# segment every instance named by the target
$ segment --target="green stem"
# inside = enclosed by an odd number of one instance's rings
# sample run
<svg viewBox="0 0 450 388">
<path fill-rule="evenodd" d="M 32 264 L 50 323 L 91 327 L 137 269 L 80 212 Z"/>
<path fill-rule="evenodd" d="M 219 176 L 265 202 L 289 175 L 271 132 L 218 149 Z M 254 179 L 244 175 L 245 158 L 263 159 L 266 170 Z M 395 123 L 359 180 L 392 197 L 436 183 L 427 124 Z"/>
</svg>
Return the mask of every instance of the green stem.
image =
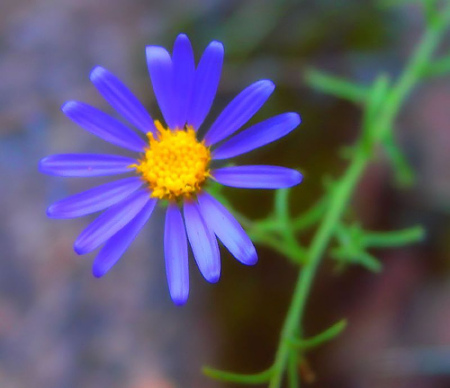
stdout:
<svg viewBox="0 0 450 388">
<path fill-rule="evenodd" d="M 378 123 L 378 139 L 382 138 L 385 132 L 390 131 L 390 126 L 397 114 L 402 104 L 422 75 L 424 70 L 431 59 L 433 53 L 437 47 L 450 20 L 450 6 L 448 5 L 443 11 L 440 17 L 436 19 L 424 36 L 421 42 L 412 57 L 405 70 L 396 84 L 385 104 L 385 109 Z"/>
<path fill-rule="evenodd" d="M 310 227 L 319 221 L 325 210 L 327 206 L 327 200 L 329 200 L 325 197 L 321 199 L 314 205 L 304 213 L 297 218 L 292 221 L 292 228 L 297 232 L 306 229 Z"/>
<path fill-rule="evenodd" d="M 329 208 L 308 252 L 308 261 L 301 270 L 299 276 L 292 301 L 281 333 L 281 337 L 277 354 L 275 359 L 272 377 L 269 386 L 271 388 L 280 388 L 289 353 L 289 342 L 298 326 L 303 314 L 307 298 L 309 294 L 312 282 L 321 258 L 333 233 L 334 229 L 342 214 L 346 206 L 352 192 L 367 163 L 365 159 L 358 154 L 348 169 L 340 183 L 336 188 Z"/>
<path fill-rule="evenodd" d="M 291 224 L 291 217 L 289 213 L 289 202 L 288 200 L 290 191 L 287 189 L 282 189 L 277 192 L 275 196 L 275 213 L 278 223 L 284 227 L 280 229 L 280 233 L 284 241 L 283 242 L 285 246 L 288 251 L 292 252 L 294 259 L 297 263 L 302 262 L 305 255 L 305 250 L 301 246 L 297 240 L 294 230 Z"/>
<path fill-rule="evenodd" d="M 298 354 L 295 350 L 291 351 L 289 355 L 288 376 L 288 384 L 289 388 L 299 388 L 300 384 L 298 374 L 298 366 L 299 368 L 298 361 Z"/>
<path fill-rule="evenodd" d="M 269 388 L 280 388 L 288 363 L 290 348 L 289 340 L 298 329 L 303 317 L 307 300 L 315 274 L 336 227 L 352 195 L 354 190 L 370 159 L 371 153 L 357 152 L 354 157 L 349 167 L 342 178 L 337 184 L 330 198 L 329 206 L 307 253 L 307 262 L 300 271 L 290 306 L 282 329 L 278 348 L 273 366 L 273 373 L 270 380 Z M 450 19 L 450 5 L 442 13 L 440 18 L 435 21 L 423 38 L 401 77 L 391 90 L 383 106 L 379 109 L 379 114 L 365 130 L 371 132 L 371 144 L 375 144 L 384 138 L 386 132 L 392 128 L 392 124 L 402 104 L 417 82 L 423 72 L 424 68 L 438 44 L 447 24 Z"/>
</svg>

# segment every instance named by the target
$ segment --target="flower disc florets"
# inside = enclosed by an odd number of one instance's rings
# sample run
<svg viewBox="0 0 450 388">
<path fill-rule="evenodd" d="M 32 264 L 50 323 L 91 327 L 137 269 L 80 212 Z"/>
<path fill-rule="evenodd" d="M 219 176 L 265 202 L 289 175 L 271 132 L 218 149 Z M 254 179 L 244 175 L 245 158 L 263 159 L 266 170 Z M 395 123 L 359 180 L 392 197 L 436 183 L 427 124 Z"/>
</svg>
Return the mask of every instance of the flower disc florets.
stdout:
<svg viewBox="0 0 450 388">
<path fill-rule="evenodd" d="M 211 157 L 209 148 L 203 142 L 199 142 L 196 138 L 196 134 L 193 128 L 188 126 L 184 129 L 173 130 L 164 128 L 159 121 L 155 121 L 155 125 L 158 131 L 156 135 L 148 131 L 149 146 L 146 150 L 143 158 L 134 166 L 148 184 L 152 192 L 151 196 L 155 198 L 173 200 L 183 197 L 188 198 L 199 191 L 210 173 L 209 164 Z"/>
</svg>

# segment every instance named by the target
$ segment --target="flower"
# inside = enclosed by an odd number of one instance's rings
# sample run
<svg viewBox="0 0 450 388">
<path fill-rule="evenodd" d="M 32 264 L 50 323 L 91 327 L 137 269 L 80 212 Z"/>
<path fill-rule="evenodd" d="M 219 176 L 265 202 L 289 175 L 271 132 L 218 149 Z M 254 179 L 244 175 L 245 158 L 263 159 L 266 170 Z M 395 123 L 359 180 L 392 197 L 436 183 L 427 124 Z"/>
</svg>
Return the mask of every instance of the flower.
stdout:
<svg viewBox="0 0 450 388">
<path fill-rule="evenodd" d="M 74 122 L 93 134 L 113 144 L 138 153 L 137 158 L 100 154 L 60 154 L 48 156 L 40 161 L 40 171 L 52 175 L 71 177 L 90 177 L 134 173 L 129 177 L 123 178 L 68 197 L 53 204 L 47 209 L 47 216 L 54 218 L 72 218 L 106 210 L 85 228 L 75 241 L 74 248 L 78 254 L 86 254 L 103 245 L 93 263 L 93 274 L 98 277 L 104 275 L 120 258 L 150 217 L 158 201 L 168 202 L 165 219 L 164 246 L 167 278 L 171 297 L 175 304 L 185 304 L 189 293 L 188 260 L 188 240 L 200 271 L 208 282 L 218 282 L 221 267 L 217 237 L 237 260 L 246 265 L 254 265 L 258 260 L 253 243 L 231 213 L 218 201 L 205 191 L 205 184 L 209 179 L 231 187 L 277 189 L 299 184 L 303 176 L 295 170 L 276 166 L 254 165 L 213 168 L 211 161 L 228 159 L 269 143 L 287 134 L 301 123 L 297 113 L 284 113 L 261 122 L 235 135 L 237 131 L 258 111 L 274 90 L 274 84 L 267 79 L 253 83 L 231 101 L 201 138 L 197 133 L 209 111 L 218 87 L 224 53 L 223 45 L 216 41 L 209 43 L 196 68 L 191 43 L 186 35 L 180 34 L 175 41 L 172 56 L 162 46 L 148 46 L 145 50 L 153 89 L 166 125 L 153 120 L 145 108 L 121 81 L 103 67 L 95 67 L 89 77 L 101 94 L 119 113 L 145 135 L 147 140 L 116 119 L 85 103 L 70 101 L 62 105 L 62 111 Z"/>
</svg>

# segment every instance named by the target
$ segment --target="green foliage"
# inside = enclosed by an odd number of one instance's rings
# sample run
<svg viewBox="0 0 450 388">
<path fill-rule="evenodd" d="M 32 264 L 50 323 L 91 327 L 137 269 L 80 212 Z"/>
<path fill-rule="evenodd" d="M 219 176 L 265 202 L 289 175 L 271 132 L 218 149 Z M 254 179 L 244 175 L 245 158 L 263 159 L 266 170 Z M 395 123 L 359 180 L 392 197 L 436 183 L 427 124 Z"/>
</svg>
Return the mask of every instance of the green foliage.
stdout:
<svg viewBox="0 0 450 388">
<path fill-rule="evenodd" d="M 240 374 L 222 371 L 212 368 L 208 367 L 204 367 L 203 372 L 205 375 L 220 381 L 232 382 L 249 385 L 256 385 L 268 382 L 273 374 L 272 369 L 268 369 L 262 372 L 255 374 Z"/>
<path fill-rule="evenodd" d="M 364 231 L 359 224 L 355 224 L 349 225 L 341 224 L 337 225 L 335 235 L 339 245 L 331 251 L 331 256 L 338 261 L 341 268 L 346 265 L 351 264 L 358 264 L 373 272 L 380 272 L 382 268 L 382 263 L 366 250 L 370 248 L 380 248 L 399 247 L 422 241 L 426 233 L 421 226 L 417 226 L 397 231 L 375 232 Z"/>
<path fill-rule="evenodd" d="M 345 329 L 347 325 L 347 321 L 344 319 L 339 321 L 321 333 L 311 338 L 305 339 L 292 339 L 290 344 L 298 350 L 304 351 L 315 348 L 323 344 L 332 340 L 341 334 Z"/>
<path fill-rule="evenodd" d="M 367 88 L 356 83 L 351 82 L 335 76 L 330 75 L 314 69 L 310 69 L 305 72 L 305 77 L 309 85 L 313 88 L 319 91 L 336 97 L 345 99 L 355 103 L 362 103 L 366 100 L 368 93 Z"/>
<path fill-rule="evenodd" d="M 425 77 L 435 77 L 440 76 L 446 74 L 450 72 L 450 56 L 446 56 L 431 63 L 426 66 L 423 71 L 422 76 Z"/>
<path fill-rule="evenodd" d="M 311 208 L 295 216 L 289 206 L 289 195 L 292 190 L 279 190 L 274 197 L 273 212 L 263 219 L 254 221 L 235 211 L 237 218 L 242 222 L 255 242 L 270 247 L 299 267 L 299 275 L 280 336 L 278 347 L 272 366 L 264 372 L 252 375 L 238 374 L 205 368 L 204 373 L 216 379 L 245 384 L 259 384 L 268 383 L 268 388 L 280 388 L 286 377 L 289 387 L 299 387 L 298 366 L 303 362 L 305 353 L 337 337 L 345 329 L 346 321 L 342 320 L 315 337 L 304 339 L 302 325 L 306 303 L 318 268 L 326 256 L 332 258 L 340 268 L 350 265 L 359 265 L 373 272 L 381 272 L 382 264 L 375 256 L 374 249 L 380 249 L 400 247 L 421 241 L 426 234 L 420 225 L 394 231 L 367 231 L 357 222 L 347 220 L 349 203 L 368 165 L 376 156 L 375 150 L 382 148 L 393 171 L 396 184 L 401 187 L 408 187 L 415 182 L 414 172 L 398 144 L 393 131 L 398 113 L 417 83 L 427 77 L 437 76 L 450 71 L 450 56 L 433 62 L 434 53 L 450 24 L 450 3 L 440 10 L 436 0 L 424 0 L 414 2 L 422 5 L 427 23 L 427 29 L 413 54 L 397 80 L 391 80 L 386 74 L 379 74 L 370 85 L 362 85 L 312 69 L 305 73 L 305 82 L 317 91 L 358 104 L 363 109 L 360 134 L 354 145 L 346 149 L 345 155 L 349 160 L 348 166 L 340 178 L 326 181 L 324 193 Z M 317 226 L 314 235 L 308 246 L 302 241 L 303 233 Z M 218 187 L 213 187 L 214 194 L 231 208 Z M 407 3 L 412 1 L 400 0 L 383 0 L 382 4 Z"/>
</svg>

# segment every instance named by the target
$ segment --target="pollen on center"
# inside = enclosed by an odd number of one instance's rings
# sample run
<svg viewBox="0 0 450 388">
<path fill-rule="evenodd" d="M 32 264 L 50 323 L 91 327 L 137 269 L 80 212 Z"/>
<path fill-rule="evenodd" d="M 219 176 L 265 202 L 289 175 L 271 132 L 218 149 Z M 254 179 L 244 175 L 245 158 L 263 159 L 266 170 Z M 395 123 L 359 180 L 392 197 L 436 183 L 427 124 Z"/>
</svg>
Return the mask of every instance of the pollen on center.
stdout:
<svg viewBox="0 0 450 388">
<path fill-rule="evenodd" d="M 184 129 L 173 130 L 164 128 L 159 121 L 154 121 L 158 132 L 155 136 L 150 132 L 146 133 L 150 143 L 142 159 L 137 164 L 133 166 L 136 170 L 148 184 L 151 190 L 151 196 L 156 198 L 173 200 L 182 197 L 191 197 L 200 190 L 206 179 L 210 176 L 209 163 L 211 159 L 210 151 L 203 141 L 199 142 L 196 138 L 194 129 L 189 126 Z"/>
</svg>

